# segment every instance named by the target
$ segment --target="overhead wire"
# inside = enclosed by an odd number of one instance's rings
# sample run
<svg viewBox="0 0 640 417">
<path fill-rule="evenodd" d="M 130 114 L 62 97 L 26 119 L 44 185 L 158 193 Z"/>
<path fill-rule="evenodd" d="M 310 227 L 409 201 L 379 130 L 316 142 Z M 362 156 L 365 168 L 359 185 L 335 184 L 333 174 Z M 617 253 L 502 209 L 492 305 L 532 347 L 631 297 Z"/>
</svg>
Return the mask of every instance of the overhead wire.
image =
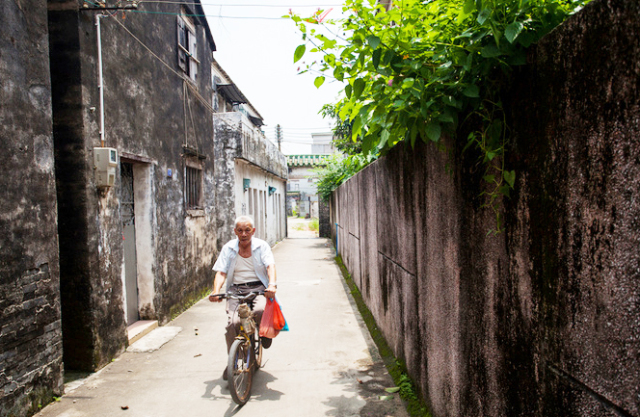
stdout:
<svg viewBox="0 0 640 417">
<path fill-rule="evenodd" d="M 262 4 L 229 4 L 213 3 L 199 2 L 202 6 L 225 7 L 265 7 L 272 8 L 303 7 L 307 8 L 328 7 L 340 7 L 344 4 L 326 4 L 304 5 L 299 4 L 291 5 Z M 193 4 L 193 2 L 174 0 L 141 0 L 137 2 L 138 4 L 145 3 L 170 4 L 187 4 L 185 5 Z"/>
<path fill-rule="evenodd" d="M 276 17 L 260 16 L 230 16 L 218 14 L 200 14 L 194 13 L 186 14 L 175 12 L 167 12 L 147 10 L 141 10 L 128 8 L 125 10 L 129 13 L 164 15 L 180 15 L 192 17 L 222 18 L 225 19 L 272 20 L 287 21 L 281 16 Z M 283 8 L 292 7 L 298 7 L 315 8 L 318 6 L 313 6 L 297 5 L 293 6 L 283 5 L 236 5 L 212 4 L 200 3 L 204 6 L 221 7 L 238 7 L 242 6 L 251 7 L 279 7 Z M 137 2 L 137 4 L 153 3 L 156 4 L 177 4 L 192 5 L 192 2 L 175 0 L 142 0 Z M 89 0 L 84 0 L 84 2 L 98 8 L 103 7 L 99 4 Z M 320 7 L 339 6 L 343 6 L 341 5 L 320 5 Z"/>
<path fill-rule="evenodd" d="M 106 14 L 113 19 L 116 23 L 157 60 L 172 73 L 182 79 L 195 98 L 213 114 L 217 113 L 210 103 L 200 94 L 194 86 L 187 82 L 183 74 L 175 70 L 148 46 L 134 34 L 116 17 L 116 13 L 109 13 L 105 10 Z M 329 126 L 324 127 L 312 128 L 283 128 L 284 133 L 283 138 L 293 139 L 296 137 L 307 139 L 313 133 L 322 133 L 316 131 L 321 130 L 327 131 L 333 129 Z M 177 3 L 187 3 L 185 2 L 173 2 L 157 0 L 144 0 L 144 2 L 150 2 L 154 1 L 158 2 Z M 289 130 L 305 130 L 310 133 L 299 132 L 285 133 Z M 85 2 L 94 6 L 99 7 L 100 5 L 89 0 L 85 0 Z M 305 144 L 304 142 L 282 140 L 280 141 L 291 143 Z M 265 134 L 266 138 L 272 141 L 278 141 L 270 137 Z M 178 13 L 165 13 L 168 14 L 178 15 Z M 135 10 L 126 10 L 129 12 L 135 12 Z M 190 107 L 188 112 L 191 112 Z M 311 144 L 311 141 L 306 144 Z"/>
<path fill-rule="evenodd" d="M 160 57 L 135 35 L 113 15 L 109 15 L 114 19 L 114 21 L 118 24 L 143 47 L 154 57 L 170 71 L 176 75 L 180 78 L 184 80 L 184 76 L 180 73 L 175 70 Z M 216 113 L 211 104 L 203 97 L 200 94 L 196 89 L 187 82 L 186 84 L 189 89 L 194 95 L 205 107 L 213 113 Z"/>
</svg>

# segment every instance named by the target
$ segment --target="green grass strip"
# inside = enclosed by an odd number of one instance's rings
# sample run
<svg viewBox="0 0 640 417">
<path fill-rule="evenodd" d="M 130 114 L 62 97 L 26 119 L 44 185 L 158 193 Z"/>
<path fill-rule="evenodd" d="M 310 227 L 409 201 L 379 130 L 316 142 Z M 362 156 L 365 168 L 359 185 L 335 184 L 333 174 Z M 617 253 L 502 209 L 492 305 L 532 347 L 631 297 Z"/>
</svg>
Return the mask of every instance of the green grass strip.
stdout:
<svg viewBox="0 0 640 417">
<path fill-rule="evenodd" d="M 334 258 L 339 266 L 345 281 L 348 286 L 360 313 L 378 349 L 384 363 L 399 390 L 399 394 L 406 404 L 407 410 L 412 417 L 432 417 L 425 403 L 420 397 L 413 381 L 408 374 L 404 362 L 395 357 L 389 345 L 379 329 L 371 312 L 365 303 L 359 290 L 345 266 L 340 255 Z"/>
</svg>

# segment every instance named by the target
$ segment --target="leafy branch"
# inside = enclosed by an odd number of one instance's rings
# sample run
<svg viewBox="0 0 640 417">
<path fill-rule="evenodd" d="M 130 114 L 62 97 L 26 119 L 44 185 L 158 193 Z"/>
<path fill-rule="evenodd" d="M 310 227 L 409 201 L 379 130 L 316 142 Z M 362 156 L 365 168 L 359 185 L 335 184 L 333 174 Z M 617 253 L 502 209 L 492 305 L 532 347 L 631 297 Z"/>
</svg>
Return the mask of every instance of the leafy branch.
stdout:
<svg viewBox="0 0 640 417">
<path fill-rule="evenodd" d="M 375 157 L 386 152 L 401 141 L 407 141 L 413 146 L 417 141 L 436 143 L 441 149 L 443 134 L 453 138 L 465 150 L 472 148 L 480 155 L 478 162 L 484 166 L 485 204 L 497 214 L 497 231 L 501 231 L 500 202 L 515 187 L 516 172 L 505 167 L 505 154 L 509 138 L 509 130 L 501 98 L 513 74 L 513 68 L 526 64 L 526 49 L 590 0 L 410 0 L 396 1 L 387 9 L 373 0 L 346 0 L 343 9 L 348 17 L 344 20 L 323 23 L 313 16 L 320 16 L 321 11 L 306 19 L 293 14 L 286 16 L 295 22 L 305 42 L 295 49 L 294 62 L 300 61 L 307 52 L 307 42 L 315 47 L 308 52 L 323 52 L 323 60 L 306 66 L 324 74 L 315 79 L 315 86 L 320 87 L 328 75 L 345 83 L 343 98 L 335 103 L 334 114 L 349 126 L 352 140 L 361 145 L 362 154 Z M 338 26 L 331 33 L 345 33 L 344 37 L 331 39 L 316 28 L 318 24 Z M 459 137 L 462 131 L 472 131 L 467 137 Z"/>
</svg>

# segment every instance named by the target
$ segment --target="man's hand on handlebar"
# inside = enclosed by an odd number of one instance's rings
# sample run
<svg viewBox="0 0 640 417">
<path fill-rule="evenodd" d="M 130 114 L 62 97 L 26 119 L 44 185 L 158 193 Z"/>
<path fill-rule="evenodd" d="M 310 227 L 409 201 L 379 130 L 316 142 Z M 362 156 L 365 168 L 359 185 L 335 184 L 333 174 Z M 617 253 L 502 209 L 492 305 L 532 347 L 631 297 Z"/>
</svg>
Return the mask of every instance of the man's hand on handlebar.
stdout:
<svg viewBox="0 0 640 417">
<path fill-rule="evenodd" d="M 223 297 L 218 294 L 217 295 L 217 291 L 213 291 L 209 296 L 209 301 L 218 303 L 223 301 Z"/>
</svg>

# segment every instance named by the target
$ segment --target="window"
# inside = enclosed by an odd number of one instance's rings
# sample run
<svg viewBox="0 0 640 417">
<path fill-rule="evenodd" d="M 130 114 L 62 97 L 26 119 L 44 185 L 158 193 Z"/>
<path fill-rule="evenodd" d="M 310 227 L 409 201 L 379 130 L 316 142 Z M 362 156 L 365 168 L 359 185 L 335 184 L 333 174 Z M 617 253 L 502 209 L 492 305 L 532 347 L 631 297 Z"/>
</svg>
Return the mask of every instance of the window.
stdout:
<svg viewBox="0 0 640 417">
<path fill-rule="evenodd" d="M 202 170 L 188 165 L 186 168 L 185 192 L 186 204 L 188 210 L 202 209 Z"/>
<path fill-rule="evenodd" d="M 191 80 L 195 82 L 197 78 L 197 71 L 199 62 L 197 58 L 197 45 L 196 30 L 192 20 L 186 15 L 186 11 L 184 8 L 178 18 L 178 62 L 179 66 L 182 70 Z"/>
<path fill-rule="evenodd" d="M 212 106 L 215 112 L 218 112 L 219 106 L 218 90 L 217 87 L 221 83 L 221 79 L 217 76 L 215 74 L 213 68 L 212 69 L 212 92 L 213 90 L 212 97 Z"/>
</svg>

